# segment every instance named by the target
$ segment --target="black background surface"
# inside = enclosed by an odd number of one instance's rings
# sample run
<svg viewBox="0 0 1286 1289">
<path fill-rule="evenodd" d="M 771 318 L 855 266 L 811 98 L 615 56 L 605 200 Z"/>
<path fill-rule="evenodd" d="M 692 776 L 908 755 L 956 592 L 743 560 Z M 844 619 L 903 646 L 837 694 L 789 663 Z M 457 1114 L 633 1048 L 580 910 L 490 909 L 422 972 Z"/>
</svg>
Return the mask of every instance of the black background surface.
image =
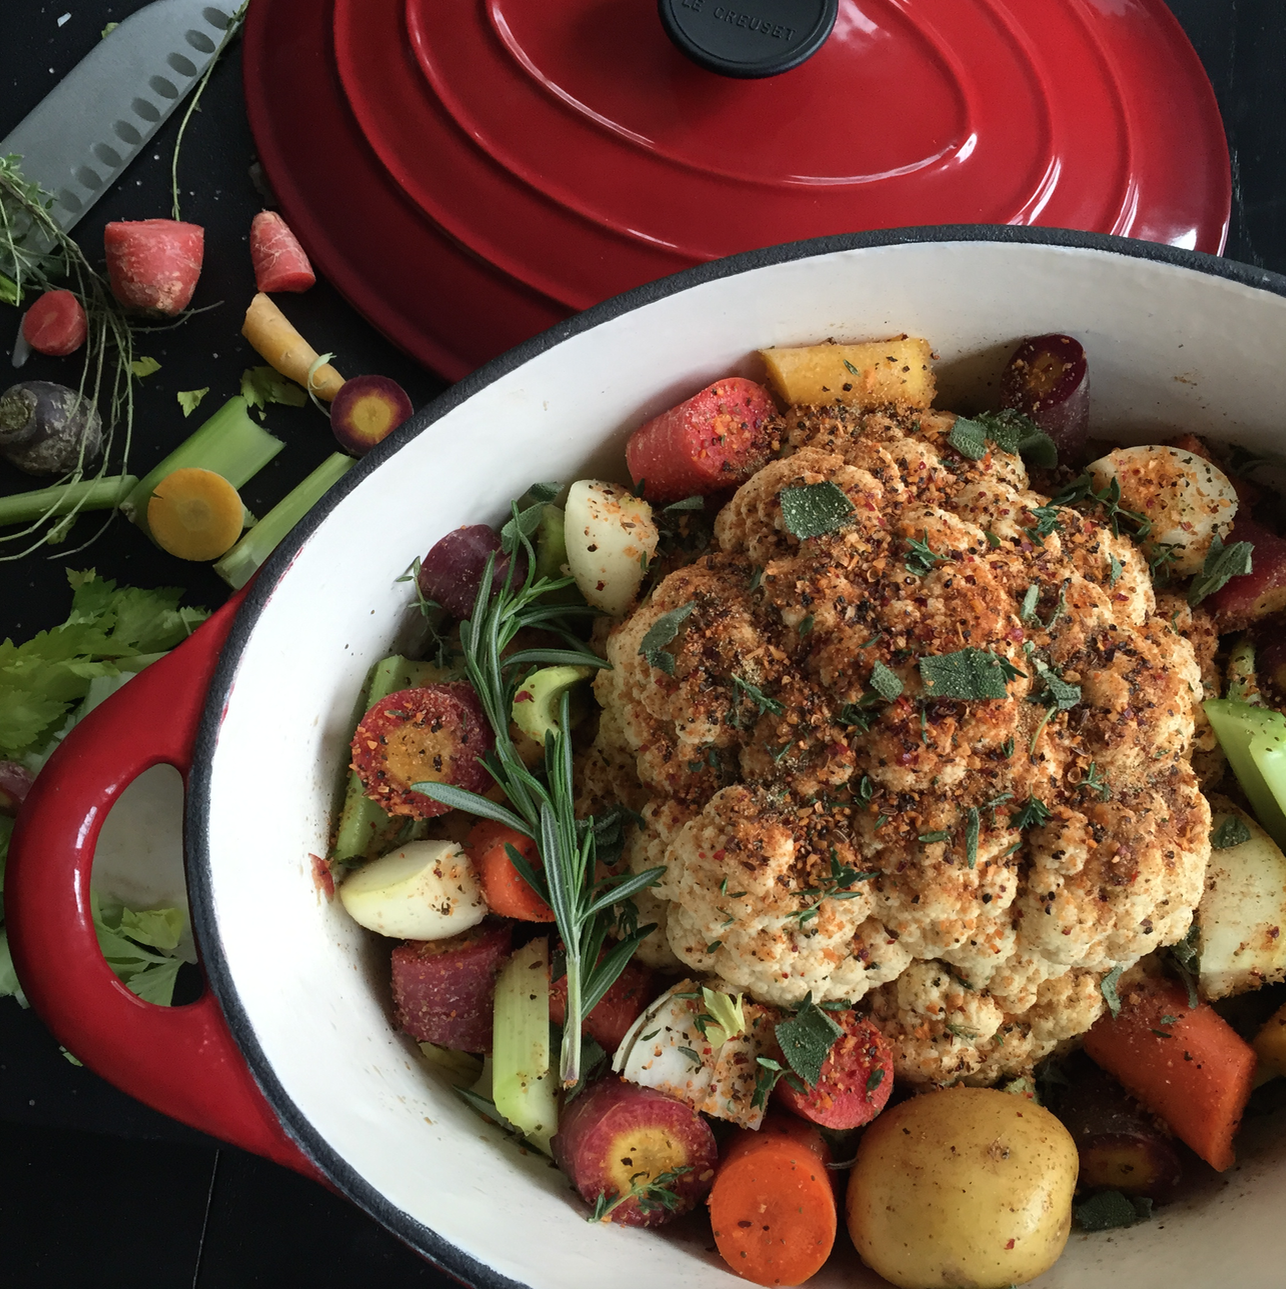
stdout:
<svg viewBox="0 0 1286 1289">
<path fill-rule="evenodd" d="M 385 1289 L 453 1284 L 359 1211 L 309 1181 L 166 1119 L 65 1060 L 35 1014 L 0 999 L 0 1282 L 23 1289 L 41 1287 L 192 1286 L 197 1289 L 377 1283 Z M 134 460 L 145 470 L 237 390 L 241 371 L 260 361 L 239 336 L 240 315 L 254 288 L 246 242 L 250 218 L 264 203 L 249 177 L 254 152 L 241 98 L 239 53 L 234 47 L 215 74 L 188 131 L 180 167 L 184 217 L 206 226 L 207 262 L 193 306 L 216 306 L 175 331 L 144 338 L 142 348 L 163 366 L 142 383 Z M 1234 193 L 1227 257 L 1286 273 L 1286 7 L 1277 0 L 1170 0 L 1212 80 L 1229 137 Z M 118 522 L 88 553 L 48 559 L 48 551 L 0 567 L 0 636 L 21 640 L 64 619 L 70 602 L 62 568 L 97 567 L 102 575 L 142 586 L 183 585 L 191 602 L 217 607 L 228 591 L 206 565 L 183 565 L 153 548 L 129 525 Z M 0 0 L 0 138 L 97 42 L 103 26 L 141 8 L 140 0 Z M 326 283 L 290 300 L 289 312 L 319 348 L 334 349 L 343 373 L 380 372 L 401 382 L 418 406 L 445 387 L 367 326 Z M 84 248 L 98 248 L 106 221 L 170 215 L 169 164 L 179 113 L 74 231 Z M 268 427 L 288 442 L 285 450 L 242 491 L 249 508 L 261 515 L 334 448 L 329 429 L 315 410 L 273 407 Z M 200 413 L 186 423 L 177 408 L 176 391 L 211 387 Z M 10 353 L 17 323 L 16 310 L 0 309 L 0 356 Z M 68 379 L 57 361 L 35 359 L 22 378 Z M 25 477 L 0 464 L 0 493 L 30 485 Z"/>
</svg>

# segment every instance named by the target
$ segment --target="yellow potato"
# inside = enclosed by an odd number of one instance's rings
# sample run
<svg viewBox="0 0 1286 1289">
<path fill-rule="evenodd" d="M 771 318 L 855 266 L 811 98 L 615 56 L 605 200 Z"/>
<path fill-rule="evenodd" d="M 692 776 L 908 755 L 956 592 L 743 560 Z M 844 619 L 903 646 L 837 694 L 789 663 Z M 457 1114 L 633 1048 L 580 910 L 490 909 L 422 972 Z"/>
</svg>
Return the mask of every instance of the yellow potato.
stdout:
<svg viewBox="0 0 1286 1289">
<path fill-rule="evenodd" d="M 1224 538 L 1230 533 L 1239 504 L 1234 487 L 1219 469 L 1191 452 L 1166 445 L 1143 445 L 1116 449 L 1088 466 L 1095 488 L 1101 492 L 1115 480 L 1120 487 L 1120 505 L 1147 517 L 1152 528 L 1140 545 L 1150 559 L 1169 550 L 1170 571 L 1182 577 L 1200 572 L 1215 535 Z"/>
<path fill-rule="evenodd" d="M 937 388 L 930 364 L 931 350 L 927 340 L 902 336 L 880 341 L 856 344 L 828 344 L 760 350 L 776 390 L 788 404 L 819 405 L 839 401 L 867 408 L 899 403 L 921 408 L 930 408 Z"/>
<path fill-rule="evenodd" d="M 1077 1149 L 1069 1133 L 1051 1113 L 1022 1096 L 990 1089 L 960 1087 L 919 1096 L 886 1110 L 867 1130 L 860 1143 L 846 1198 L 849 1231 L 864 1262 L 901 1289 L 999 1289 L 1028 1281 L 1046 1271 L 1061 1254 L 1070 1232 L 1073 1193 L 1078 1171 Z"/>
</svg>

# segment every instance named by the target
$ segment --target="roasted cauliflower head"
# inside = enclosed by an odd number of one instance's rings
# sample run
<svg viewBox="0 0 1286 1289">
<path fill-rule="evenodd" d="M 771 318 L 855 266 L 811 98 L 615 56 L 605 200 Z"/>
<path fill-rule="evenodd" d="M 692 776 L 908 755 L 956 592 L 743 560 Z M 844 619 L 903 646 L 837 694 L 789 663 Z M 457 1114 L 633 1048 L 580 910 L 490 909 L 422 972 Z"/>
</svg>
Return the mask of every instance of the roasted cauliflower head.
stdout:
<svg viewBox="0 0 1286 1289">
<path fill-rule="evenodd" d="M 863 998 L 892 1042 L 902 1076 L 917 1083 L 986 1082 L 1023 1070 L 1091 1025 L 1103 1009 L 1102 976 L 1184 936 L 1202 891 L 1211 816 L 1190 763 L 1203 675 L 1191 644 L 1156 607 L 1146 563 L 1128 537 L 1030 490 L 1021 459 L 994 448 L 972 461 L 948 443 L 953 417 L 938 413 L 865 413 L 840 407 L 794 409 L 783 428 L 783 453 L 740 488 L 716 519 L 717 549 L 668 575 L 607 640 L 611 665 L 594 683 L 604 714 L 592 764 L 614 768 L 622 798 L 647 801 L 630 863 L 666 866 L 652 904 L 674 958 L 772 1004 Z M 649 945 L 652 961 L 666 961 L 665 945 Z"/>
</svg>

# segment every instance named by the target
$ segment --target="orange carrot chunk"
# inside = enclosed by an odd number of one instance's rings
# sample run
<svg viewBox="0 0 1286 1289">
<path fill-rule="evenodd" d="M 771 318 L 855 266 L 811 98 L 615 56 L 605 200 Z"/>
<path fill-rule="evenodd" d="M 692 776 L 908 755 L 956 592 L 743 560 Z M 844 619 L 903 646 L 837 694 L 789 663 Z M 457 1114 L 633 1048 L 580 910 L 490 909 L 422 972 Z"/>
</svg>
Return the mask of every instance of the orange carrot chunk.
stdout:
<svg viewBox="0 0 1286 1289">
<path fill-rule="evenodd" d="M 771 1115 L 759 1131 L 739 1130 L 725 1151 L 708 1201 L 714 1237 L 719 1253 L 734 1272 L 755 1284 L 791 1286 L 804 1282 L 823 1266 L 833 1247 L 837 1226 L 836 1205 L 819 1132 L 798 1121 L 779 1128 Z"/>
<path fill-rule="evenodd" d="M 1234 1163 L 1233 1139 L 1253 1085 L 1256 1063 L 1255 1052 L 1207 1003 L 1190 1010 L 1186 990 L 1174 981 L 1150 980 L 1123 994 L 1121 1011 L 1116 1018 L 1104 1017 L 1085 1035 L 1084 1048 L 1091 1058 L 1110 1073 L 1148 1109 L 1165 1121 L 1173 1132 L 1215 1169 L 1224 1171 Z"/>
<path fill-rule="evenodd" d="M 548 905 L 527 882 L 515 867 L 506 848 L 513 847 L 535 870 L 540 871 L 541 863 L 535 841 L 498 822 L 482 819 L 475 823 L 469 831 L 465 847 L 482 884 L 488 907 L 494 913 L 520 921 L 553 922 L 556 916 Z"/>
</svg>

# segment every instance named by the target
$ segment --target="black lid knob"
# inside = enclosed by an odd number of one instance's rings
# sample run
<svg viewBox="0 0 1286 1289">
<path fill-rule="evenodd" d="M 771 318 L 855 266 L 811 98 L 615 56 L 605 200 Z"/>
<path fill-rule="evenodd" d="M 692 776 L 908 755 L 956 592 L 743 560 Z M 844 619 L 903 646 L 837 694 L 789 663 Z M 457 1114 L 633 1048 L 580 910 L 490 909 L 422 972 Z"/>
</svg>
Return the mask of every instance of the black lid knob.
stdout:
<svg viewBox="0 0 1286 1289">
<path fill-rule="evenodd" d="M 657 0 L 661 21 L 669 38 L 688 58 L 710 71 L 734 78 L 763 78 L 795 68 L 816 52 L 827 39 L 837 19 L 838 0 Z"/>
</svg>

